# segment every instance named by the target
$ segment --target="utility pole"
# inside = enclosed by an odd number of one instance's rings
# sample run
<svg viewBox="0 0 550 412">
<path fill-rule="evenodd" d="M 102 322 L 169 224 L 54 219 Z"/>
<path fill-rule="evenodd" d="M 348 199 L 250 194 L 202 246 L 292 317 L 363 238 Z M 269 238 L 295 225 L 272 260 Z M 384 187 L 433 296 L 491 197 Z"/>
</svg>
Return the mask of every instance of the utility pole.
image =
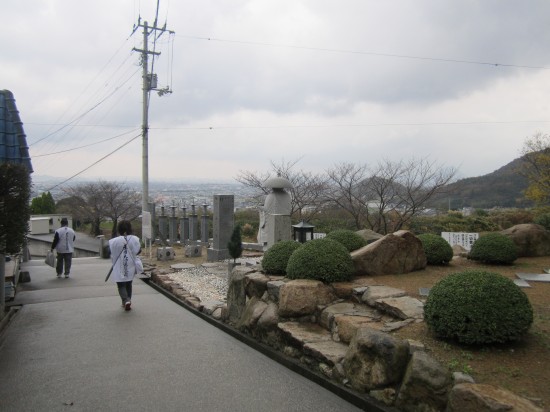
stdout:
<svg viewBox="0 0 550 412">
<path fill-rule="evenodd" d="M 148 121 L 148 115 L 150 95 L 150 91 L 154 90 L 158 92 L 159 96 L 172 92 L 169 86 L 161 89 L 157 89 L 157 75 L 151 71 L 149 73 L 149 55 L 158 56 L 162 53 L 153 50 L 149 50 L 148 43 L 149 35 L 152 34 L 158 38 L 167 30 L 165 24 L 163 28 L 156 27 L 156 19 L 153 26 L 149 27 L 147 21 L 141 23 L 141 17 L 135 26 L 132 35 L 138 28 L 143 27 L 143 49 L 133 48 L 133 51 L 139 52 L 141 56 L 143 90 L 142 121 L 142 216 L 149 212 L 148 208 L 149 196 L 148 138 L 148 132 L 149 128 Z"/>
</svg>

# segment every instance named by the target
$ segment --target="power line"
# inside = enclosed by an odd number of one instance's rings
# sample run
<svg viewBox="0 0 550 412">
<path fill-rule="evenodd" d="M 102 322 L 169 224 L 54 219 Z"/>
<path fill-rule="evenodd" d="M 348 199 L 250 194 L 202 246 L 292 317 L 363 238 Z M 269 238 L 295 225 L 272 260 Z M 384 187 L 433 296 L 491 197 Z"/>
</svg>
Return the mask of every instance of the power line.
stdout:
<svg viewBox="0 0 550 412">
<path fill-rule="evenodd" d="M 204 37 L 188 35 L 178 35 L 176 36 L 192 39 L 239 44 L 259 46 L 279 47 L 284 48 L 307 50 L 336 53 L 366 55 L 380 57 L 421 60 L 427 61 L 453 63 L 499 67 L 533 69 L 550 70 L 550 67 L 527 65 L 520 65 L 504 63 L 479 61 L 471 60 L 444 58 L 424 56 L 404 55 L 399 54 L 385 53 L 366 51 L 338 49 L 282 44 L 239 40 L 223 39 L 211 37 Z"/>
<path fill-rule="evenodd" d="M 29 144 L 30 147 L 48 138 L 75 123 L 81 119 L 86 115 L 95 109 L 111 97 L 140 70 L 138 69 L 125 81 L 105 97 L 87 110 L 85 112 L 78 116 L 70 122 L 66 124 L 54 131 L 41 138 L 36 141 Z"/>
<path fill-rule="evenodd" d="M 320 128 L 351 127 L 372 127 L 427 126 L 450 126 L 504 124 L 533 123 L 550 123 L 550 120 L 512 120 L 510 121 L 479 121 L 457 122 L 422 122 L 400 123 L 352 123 L 305 125 L 262 125 L 240 126 L 212 126 L 190 127 L 150 127 L 150 129 L 161 130 L 211 130 L 234 129 L 272 129 L 295 128 Z"/>
<path fill-rule="evenodd" d="M 138 134 L 117 148 L 101 158 L 90 165 L 84 169 L 68 178 L 61 182 L 53 186 L 46 190 L 46 192 L 54 189 L 62 185 L 83 173 L 99 163 L 113 154 L 136 139 L 142 136 L 140 135 L 142 134 Z"/>
<path fill-rule="evenodd" d="M 92 146 L 108 141 L 112 140 L 117 138 L 134 132 L 139 129 L 134 129 L 127 132 L 108 138 L 90 144 L 72 148 L 56 152 L 38 155 L 34 155 L 32 156 L 33 158 L 49 156 L 72 151 Z"/>
</svg>

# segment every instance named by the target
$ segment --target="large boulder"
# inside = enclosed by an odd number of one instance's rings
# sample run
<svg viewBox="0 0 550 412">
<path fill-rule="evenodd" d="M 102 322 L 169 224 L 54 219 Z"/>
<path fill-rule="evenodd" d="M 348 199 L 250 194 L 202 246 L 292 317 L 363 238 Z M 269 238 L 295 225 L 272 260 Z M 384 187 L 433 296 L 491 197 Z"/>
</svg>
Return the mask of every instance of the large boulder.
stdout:
<svg viewBox="0 0 550 412">
<path fill-rule="evenodd" d="M 240 330 L 250 330 L 255 327 L 258 321 L 268 307 L 267 303 L 254 296 L 247 303 L 244 311 L 236 326 Z"/>
<path fill-rule="evenodd" d="M 408 366 L 397 398 L 396 405 L 401 411 L 431 411 L 435 412 L 445 410 L 449 391 L 452 386 L 452 378 L 449 370 L 438 362 L 433 357 L 422 351 L 415 351 Z"/>
<path fill-rule="evenodd" d="M 425 255 L 421 241 L 409 231 L 402 230 L 387 235 L 382 238 L 355 251 L 351 252 L 351 256 L 357 273 L 371 275 L 399 274 L 412 272 L 412 271 L 424 269 L 427 264 L 427 259 Z"/>
<path fill-rule="evenodd" d="M 488 412 L 506 411 L 515 412 L 542 412 L 543 410 L 535 405 L 530 401 L 506 390 L 491 385 L 483 384 L 462 383 L 454 386 L 450 393 L 447 408 L 447 412 L 460 412 L 465 411 Z"/>
<path fill-rule="evenodd" d="M 307 279 L 297 279 L 286 283 L 279 289 L 279 315 L 283 317 L 300 317 L 316 313 L 318 305 L 326 305 L 336 299 L 336 298 L 331 288 L 320 281 Z"/>
<path fill-rule="evenodd" d="M 358 329 L 350 344 L 343 363 L 345 373 L 354 389 L 364 392 L 400 383 L 406 369 L 409 355 L 409 346 L 408 342 L 398 339 L 390 335 L 371 328 L 366 327 Z"/>
<path fill-rule="evenodd" d="M 519 224 L 500 232 L 511 239 L 517 247 L 518 255 L 520 257 L 550 256 L 550 231 L 546 230 L 543 226 L 535 224 Z"/>
<path fill-rule="evenodd" d="M 245 309 L 246 301 L 246 275 L 253 272 L 255 270 L 242 266 L 236 266 L 229 276 L 228 284 L 227 301 L 228 319 L 231 323 L 235 323 L 239 322 Z"/>
</svg>

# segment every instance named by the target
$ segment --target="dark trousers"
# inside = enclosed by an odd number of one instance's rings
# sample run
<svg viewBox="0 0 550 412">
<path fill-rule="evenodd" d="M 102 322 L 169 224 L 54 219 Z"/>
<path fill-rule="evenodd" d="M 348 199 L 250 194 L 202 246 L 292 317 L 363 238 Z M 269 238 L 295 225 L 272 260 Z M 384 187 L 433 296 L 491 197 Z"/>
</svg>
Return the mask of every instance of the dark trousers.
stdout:
<svg viewBox="0 0 550 412">
<path fill-rule="evenodd" d="M 124 304 L 127 302 L 131 301 L 132 291 L 132 281 L 127 281 L 125 282 L 117 282 L 116 281 L 119 294 L 122 300 L 122 304 Z"/>
<path fill-rule="evenodd" d="M 63 267 L 64 269 L 64 274 L 69 276 L 72 262 L 72 253 L 57 253 L 57 258 L 56 271 L 57 275 L 61 275 L 63 272 Z"/>
</svg>

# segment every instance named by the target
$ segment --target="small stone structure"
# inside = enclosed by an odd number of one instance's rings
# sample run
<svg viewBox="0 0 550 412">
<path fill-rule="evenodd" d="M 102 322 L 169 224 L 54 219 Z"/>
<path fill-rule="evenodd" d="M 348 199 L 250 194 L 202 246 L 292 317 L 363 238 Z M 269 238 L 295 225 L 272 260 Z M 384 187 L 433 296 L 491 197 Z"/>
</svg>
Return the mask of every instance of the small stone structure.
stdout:
<svg viewBox="0 0 550 412">
<path fill-rule="evenodd" d="M 292 189 L 292 184 L 287 179 L 279 176 L 267 179 L 264 183 L 264 187 L 272 189 L 272 193 L 267 195 L 264 204 L 260 209 L 260 219 L 258 235 L 258 241 L 263 247 L 265 251 L 277 242 L 291 239 L 291 220 L 290 216 L 291 210 L 291 195 L 284 189 Z"/>
</svg>

